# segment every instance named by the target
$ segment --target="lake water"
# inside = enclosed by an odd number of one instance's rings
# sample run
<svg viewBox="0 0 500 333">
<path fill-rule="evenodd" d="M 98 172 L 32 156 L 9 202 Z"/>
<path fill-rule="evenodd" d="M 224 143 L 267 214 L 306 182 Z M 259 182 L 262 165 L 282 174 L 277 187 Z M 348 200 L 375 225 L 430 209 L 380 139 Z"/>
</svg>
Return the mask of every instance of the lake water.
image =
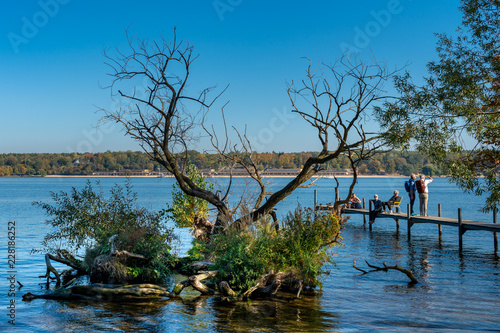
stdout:
<svg viewBox="0 0 500 333">
<path fill-rule="evenodd" d="M 443 226 L 442 242 L 438 240 L 437 225 L 416 225 L 412 227 L 412 238 L 408 242 L 405 222 L 397 233 L 393 219 L 377 219 L 371 232 L 363 224 L 362 215 L 352 216 L 342 232 L 344 246 L 335 248 L 334 254 L 337 267 L 325 267 L 322 289 L 315 295 L 304 295 L 296 301 L 263 301 L 232 305 L 222 304 L 215 298 L 199 297 L 197 292 L 185 290 L 181 298 L 148 303 L 77 303 L 38 299 L 28 303 L 22 301 L 22 295 L 28 292 L 39 294 L 44 292 L 43 280 L 37 277 L 46 273 L 43 255 L 29 255 L 30 250 L 38 245 L 49 228 L 44 223 L 46 217 L 42 210 L 32 205 L 33 201 L 51 202 L 50 191 L 70 191 L 71 187 L 82 188 L 88 179 L 82 178 L 0 178 L 1 263 L 0 280 L 0 331 L 33 332 L 91 332 L 98 331 L 163 332 L 363 332 L 380 330 L 410 332 L 500 331 L 500 260 L 494 250 L 492 233 L 482 231 L 469 231 L 464 234 L 463 252 L 458 252 L 458 228 Z M 463 208 L 463 219 L 492 222 L 492 215 L 477 212 L 483 199 L 462 192 L 445 179 L 437 179 L 429 185 L 429 215 L 437 215 L 437 204 L 442 203 L 442 216 L 457 217 L 457 208 Z M 172 179 L 133 178 L 132 182 L 141 204 L 153 209 L 162 209 L 171 197 Z M 279 215 L 283 215 L 299 203 L 303 206 L 313 206 L 313 190 L 318 190 L 318 202 L 325 203 L 333 201 L 334 179 L 322 179 L 318 183 L 319 187 L 300 188 L 276 208 Z M 394 188 L 404 192 L 402 178 L 361 178 L 354 192 L 361 198 L 371 198 L 375 192 L 384 200 L 390 199 Z M 376 265 L 397 264 L 413 271 L 419 283 L 412 286 L 404 274 L 394 271 L 361 275 L 352 266 L 354 259 L 359 267 L 366 268 L 364 260 Z M 8 272 L 8 221 L 16 221 L 16 264 L 13 273 Z M 179 233 L 182 243 L 177 250 L 182 253 L 189 248 L 191 237 L 182 229 Z M 15 296 L 9 296 L 9 278 L 12 274 L 24 287 L 15 289 Z M 102 178 L 99 182 L 106 191 L 116 183 L 124 183 L 124 179 Z M 15 301 L 15 326 L 8 324 L 9 305 Z M 273 185 L 276 189 L 285 184 L 288 179 L 272 179 Z M 341 196 L 346 196 L 348 179 L 341 179 Z M 402 206 L 406 207 L 409 198 L 404 194 Z M 174 276 L 169 286 L 183 276 Z"/>
</svg>

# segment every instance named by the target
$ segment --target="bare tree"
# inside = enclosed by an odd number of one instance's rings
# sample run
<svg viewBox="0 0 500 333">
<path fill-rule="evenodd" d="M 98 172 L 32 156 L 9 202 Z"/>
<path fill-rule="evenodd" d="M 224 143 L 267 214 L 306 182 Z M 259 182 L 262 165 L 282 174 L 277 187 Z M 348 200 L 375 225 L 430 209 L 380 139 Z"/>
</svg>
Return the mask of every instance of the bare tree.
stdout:
<svg viewBox="0 0 500 333">
<path fill-rule="evenodd" d="M 366 132 L 363 126 L 368 119 L 373 103 L 389 98 L 383 94 L 382 84 L 393 75 L 379 64 L 365 65 L 358 59 L 343 58 L 333 65 L 314 70 L 309 63 L 305 78 L 300 84 L 290 83 L 288 93 L 294 111 L 317 131 L 317 138 L 321 144 L 321 151 L 306 161 L 299 174 L 281 189 L 272 193 L 268 191 L 253 157 L 254 152 L 245 132 L 236 131 L 239 140 L 237 144 L 231 144 L 225 122 L 225 133 L 218 133 L 204 122 L 204 117 L 225 89 L 215 92 L 213 87 L 204 89 L 198 94 L 189 93 L 186 88 L 190 77 L 190 69 L 196 58 L 191 45 L 174 38 L 172 42 L 162 40 L 158 42 L 128 37 L 128 48 L 125 53 L 118 50 L 105 53 L 112 71 L 109 75 L 113 78 L 110 87 L 113 96 L 118 97 L 123 104 L 118 110 L 105 110 L 104 120 L 115 121 L 122 125 L 127 135 L 137 140 L 150 157 L 172 173 L 183 192 L 207 201 L 217 209 L 216 227 L 230 222 L 254 221 L 273 212 L 273 208 L 295 190 L 317 174 L 324 164 L 342 155 L 346 155 L 350 160 L 354 175 L 349 196 L 357 178 L 357 167 L 360 162 L 370 157 L 380 146 L 380 133 Z M 230 168 L 237 166 L 244 168 L 248 174 L 258 185 L 258 193 L 253 204 L 234 221 L 234 211 L 229 205 L 227 200 L 231 181 L 224 194 L 200 188 L 185 173 L 187 151 L 193 148 L 196 137 L 192 134 L 199 130 L 204 128 L 220 157 Z M 124 92 L 126 88 L 131 89 L 130 93 Z M 338 200 L 336 205 L 346 202 Z"/>
<path fill-rule="evenodd" d="M 371 122 L 371 112 L 377 102 L 391 99 L 391 96 L 386 95 L 382 85 L 398 71 L 389 72 L 385 66 L 374 62 L 368 66 L 356 56 L 350 57 L 345 56 L 332 65 L 323 64 L 322 68 L 316 70 L 312 68 L 310 60 L 306 73 L 306 77 L 297 86 L 292 82 L 288 88 L 288 95 L 293 107 L 292 111 L 297 113 L 311 126 L 316 130 L 318 139 L 322 148 L 318 155 L 307 160 L 301 172 L 296 179 L 289 184 L 291 188 L 285 190 L 283 194 L 287 195 L 297 187 L 294 181 L 302 183 L 316 174 L 323 164 L 342 155 L 346 156 L 350 161 L 353 177 L 347 198 L 343 200 L 336 199 L 334 206 L 346 203 L 351 194 L 357 181 L 358 167 L 361 162 L 372 157 L 383 144 L 381 140 L 382 135 L 372 129 L 373 133 L 365 131 L 364 124 Z M 337 180 L 337 189 L 339 184 Z"/>
<path fill-rule="evenodd" d="M 126 134 L 137 140 L 146 153 L 174 176 L 181 190 L 188 194 L 205 200 L 216 207 L 221 216 L 232 216 L 227 206 L 216 193 L 200 188 L 186 175 L 185 170 L 188 149 L 194 141 L 193 132 L 196 127 L 197 118 L 209 109 L 219 96 L 209 99 L 208 96 L 214 87 L 205 88 L 197 95 L 186 94 L 185 89 L 190 77 L 190 67 L 196 59 L 191 45 L 182 41 L 177 41 L 176 36 L 171 43 L 163 39 L 160 42 L 136 39 L 127 35 L 129 49 L 124 53 L 117 49 L 115 54 L 105 53 L 111 71 L 112 82 L 109 87 L 113 97 L 117 97 L 127 104 L 116 110 L 101 110 L 105 112 L 104 120 L 118 122 L 123 126 Z M 127 83 L 132 87 L 130 93 L 124 92 L 122 86 L 127 89 Z"/>
</svg>

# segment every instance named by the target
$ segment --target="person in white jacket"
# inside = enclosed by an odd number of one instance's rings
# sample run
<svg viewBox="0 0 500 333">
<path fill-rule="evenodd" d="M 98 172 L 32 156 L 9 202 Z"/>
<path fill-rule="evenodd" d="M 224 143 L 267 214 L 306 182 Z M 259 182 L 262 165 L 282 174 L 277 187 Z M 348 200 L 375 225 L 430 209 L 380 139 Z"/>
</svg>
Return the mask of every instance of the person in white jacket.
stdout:
<svg viewBox="0 0 500 333">
<path fill-rule="evenodd" d="M 417 191 L 419 192 L 420 206 L 420 215 L 423 216 L 427 216 L 428 192 L 429 194 L 428 188 L 428 184 L 432 182 L 433 180 L 431 176 L 430 177 L 429 175 L 427 180 L 425 175 L 420 175 L 420 179 L 415 182 L 416 183 Z"/>
</svg>

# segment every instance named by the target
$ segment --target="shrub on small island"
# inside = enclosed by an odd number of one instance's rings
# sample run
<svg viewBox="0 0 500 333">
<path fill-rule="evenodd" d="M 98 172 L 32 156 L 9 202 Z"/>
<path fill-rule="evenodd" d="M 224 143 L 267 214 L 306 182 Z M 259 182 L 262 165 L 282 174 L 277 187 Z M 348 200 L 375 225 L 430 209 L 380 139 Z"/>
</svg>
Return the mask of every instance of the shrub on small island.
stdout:
<svg viewBox="0 0 500 333">
<path fill-rule="evenodd" d="M 278 272 L 292 273 L 293 278 L 291 282 L 301 281 L 305 287 L 321 286 L 322 267 L 327 263 L 334 264 L 331 254 L 331 250 L 333 246 L 340 244 L 341 219 L 336 215 L 329 212 L 315 212 L 311 209 L 298 207 L 295 211 L 290 213 L 283 218 L 279 229 L 268 219 L 263 219 L 246 230 L 241 230 L 234 228 L 227 228 L 225 232 L 213 237 L 211 243 L 207 245 L 207 251 L 213 258 L 215 262 L 215 268 L 220 271 L 219 280 L 226 280 L 234 290 L 246 290 L 255 285 L 257 280 L 271 271 Z"/>
<path fill-rule="evenodd" d="M 158 282 L 170 274 L 170 269 L 176 259 L 170 252 L 171 248 L 170 244 L 176 238 L 171 228 L 167 228 L 163 214 L 151 211 L 136 204 L 137 194 L 132 191 L 132 186 L 129 180 L 124 187 L 116 184 L 110 191 L 110 196 L 106 198 L 102 190 L 96 192 L 89 180 L 82 190 L 73 188 L 71 193 L 51 193 L 55 204 L 37 202 L 33 203 L 43 209 L 52 218 L 45 223 L 52 225 L 53 230 L 44 237 L 41 248 L 33 251 L 50 253 L 58 257 L 63 253 L 68 253 L 73 257 L 85 250 L 85 259 L 78 264 L 82 270 L 88 272 L 92 282 L 117 283 L 138 282 Z"/>
</svg>

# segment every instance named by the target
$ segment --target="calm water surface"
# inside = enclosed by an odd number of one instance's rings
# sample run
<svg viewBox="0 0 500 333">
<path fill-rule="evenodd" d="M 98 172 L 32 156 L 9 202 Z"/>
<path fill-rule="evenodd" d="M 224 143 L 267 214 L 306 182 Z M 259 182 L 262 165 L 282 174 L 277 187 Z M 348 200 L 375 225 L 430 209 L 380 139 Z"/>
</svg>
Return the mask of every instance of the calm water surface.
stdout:
<svg viewBox="0 0 500 333">
<path fill-rule="evenodd" d="M 45 291 L 38 276 L 46 273 L 43 255 L 29 255 L 30 250 L 38 245 L 49 228 L 43 223 L 46 218 L 40 209 L 31 205 L 33 201 L 50 201 L 50 191 L 68 191 L 73 187 L 82 188 L 87 180 L 83 178 L 0 178 L 0 218 L 3 236 L 0 245 L 2 256 L 0 276 L 0 331 L 35 332 L 83 332 L 106 331 L 157 332 L 360 332 L 384 330 L 410 332 L 500 331 L 500 261 L 493 247 L 493 238 L 490 232 L 468 231 L 464 236 L 464 251 L 459 255 L 457 228 L 443 226 L 443 239 L 438 240 L 436 225 L 415 225 L 412 229 L 412 240 L 407 241 L 406 224 L 402 222 L 398 233 L 393 220 L 378 219 L 371 232 L 365 227 L 361 216 L 352 216 L 342 233 L 344 246 L 335 249 L 334 254 L 337 267 L 324 267 L 323 289 L 294 301 L 267 301 L 244 303 L 229 306 L 213 298 L 200 297 L 196 291 L 185 291 L 180 299 L 141 303 L 76 303 L 47 300 L 35 300 L 29 303 L 22 302 L 21 297 L 28 292 L 39 294 Z M 443 216 L 456 217 L 458 207 L 463 208 L 463 218 L 491 222 L 492 216 L 476 212 L 483 199 L 464 194 L 445 179 L 436 179 L 430 186 L 429 215 L 437 215 L 437 203 L 443 204 Z M 134 189 L 139 193 L 140 204 L 160 210 L 171 197 L 172 180 L 133 178 Z M 278 206 L 278 214 L 284 214 L 299 203 L 303 206 L 313 206 L 313 189 L 317 189 L 319 202 L 326 203 L 333 200 L 333 180 L 323 179 L 318 182 L 319 187 L 300 189 Z M 383 200 L 389 199 L 394 189 L 404 192 L 403 178 L 380 179 L 360 179 L 355 191 L 359 197 L 371 198 L 376 192 Z M 16 257 L 15 278 L 25 286 L 16 290 L 15 297 L 9 297 L 7 254 L 7 221 L 16 221 Z M 420 283 L 411 286 L 406 276 L 399 272 L 378 272 L 360 276 L 352 266 L 354 259 L 359 267 L 366 268 L 365 260 L 374 265 L 395 264 L 412 269 Z M 178 230 L 182 243 L 176 247 L 180 254 L 189 248 L 190 236 L 187 231 Z M 11 300 L 15 300 L 16 312 L 15 326 L 8 325 L 7 306 Z M 124 179 L 106 179 L 99 180 L 106 192 L 115 182 L 124 183 Z M 277 187 L 286 183 L 287 179 L 277 179 L 272 182 Z M 175 275 L 167 284 L 171 285 L 184 277 Z M 346 193 L 348 180 L 341 180 L 341 185 Z M 403 202 L 405 207 L 409 200 L 406 195 Z"/>
</svg>

